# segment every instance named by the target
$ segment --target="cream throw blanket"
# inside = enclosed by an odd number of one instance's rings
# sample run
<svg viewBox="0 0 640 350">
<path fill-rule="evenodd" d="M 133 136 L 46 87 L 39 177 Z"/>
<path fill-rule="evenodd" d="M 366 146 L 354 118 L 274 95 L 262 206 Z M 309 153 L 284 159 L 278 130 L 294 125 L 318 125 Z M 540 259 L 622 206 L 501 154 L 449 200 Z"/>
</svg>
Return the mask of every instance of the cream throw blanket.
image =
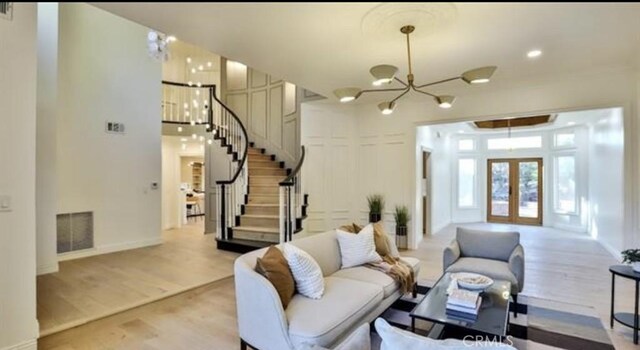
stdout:
<svg viewBox="0 0 640 350">
<path fill-rule="evenodd" d="M 374 236 L 376 248 L 376 252 L 381 256 L 382 261 L 377 263 L 369 263 L 364 266 L 383 272 L 399 283 L 401 292 L 404 294 L 412 292 L 413 287 L 415 283 L 415 278 L 413 270 L 410 265 L 398 258 L 391 255 L 390 249 L 388 243 L 388 237 L 384 229 L 383 223 L 381 221 L 374 224 Z M 363 227 L 354 223 L 350 225 L 343 225 L 340 229 L 344 231 L 357 234 Z"/>
</svg>

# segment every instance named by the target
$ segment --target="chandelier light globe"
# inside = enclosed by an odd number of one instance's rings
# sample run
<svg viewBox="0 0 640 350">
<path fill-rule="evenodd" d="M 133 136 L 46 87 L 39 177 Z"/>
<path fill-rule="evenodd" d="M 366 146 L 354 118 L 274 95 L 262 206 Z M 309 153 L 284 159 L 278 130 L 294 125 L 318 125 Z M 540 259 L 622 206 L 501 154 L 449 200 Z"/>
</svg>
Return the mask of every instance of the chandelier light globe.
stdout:
<svg viewBox="0 0 640 350">
<path fill-rule="evenodd" d="M 353 101 L 358 98 L 361 91 L 361 89 L 352 87 L 347 87 L 349 88 L 341 88 L 334 91 L 335 96 L 340 100 L 340 102 L 344 103 Z"/>
<path fill-rule="evenodd" d="M 391 83 L 394 79 L 398 69 L 397 67 L 390 65 L 384 64 L 382 65 L 378 65 L 371 68 L 370 71 L 371 74 L 374 78 L 373 85 L 378 86 Z"/>
<path fill-rule="evenodd" d="M 444 95 L 436 97 L 436 100 L 440 108 L 447 109 L 451 108 L 455 100 L 455 96 L 447 95 Z"/>
<path fill-rule="evenodd" d="M 475 84 L 488 83 L 491 77 L 494 73 L 497 68 L 496 66 L 488 66 L 474 69 L 467 71 L 462 74 L 462 80 L 470 84 Z"/>
<path fill-rule="evenodd" d="M 388 115 L 392 114 L 395 108 L 395 102 L 383 102 L 377 105 L 383 115 Z"/>
</svg>

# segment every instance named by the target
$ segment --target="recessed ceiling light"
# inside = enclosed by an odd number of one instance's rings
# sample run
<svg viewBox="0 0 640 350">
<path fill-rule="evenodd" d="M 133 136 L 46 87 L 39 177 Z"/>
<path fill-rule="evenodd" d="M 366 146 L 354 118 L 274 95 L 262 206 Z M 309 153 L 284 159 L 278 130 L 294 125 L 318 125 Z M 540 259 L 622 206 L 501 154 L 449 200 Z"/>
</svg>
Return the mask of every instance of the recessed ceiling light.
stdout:
<svg viewBox="0 0 640 350">
<path fill-rule="evenodd" d="M 463 130 L 457 130 L 459 131 L 457 132 L 462 134 L 466 132 Z"/>
<path fill-rule="evenodd" d="M 571 126 L 577 124 L 574 122 L 568 122 L 567 125 Z"/>
<path fill-rule="evenodd" d="M 540 56 L 542 53 L 542 51 L 538 49 L 534 49 L 536 50 L 532 50 L 527 53 L 527 57 L 531 58 L 535 58 Z"/>
</svg>

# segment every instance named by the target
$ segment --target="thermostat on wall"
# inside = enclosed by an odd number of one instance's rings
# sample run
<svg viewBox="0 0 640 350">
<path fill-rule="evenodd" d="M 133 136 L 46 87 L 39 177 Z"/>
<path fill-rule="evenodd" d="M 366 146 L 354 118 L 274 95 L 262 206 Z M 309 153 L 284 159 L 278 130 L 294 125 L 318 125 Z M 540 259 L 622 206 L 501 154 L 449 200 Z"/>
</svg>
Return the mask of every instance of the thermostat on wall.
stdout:
<svg viewBox="0 0 640 350">
<path fill-rule="evenodd" d="M 125 127 L 124 123 L 115 122 L 111 122 L 107 121 L 105 131 L 108 133 L 124 134 L 125 132 Z"/>
</svg>

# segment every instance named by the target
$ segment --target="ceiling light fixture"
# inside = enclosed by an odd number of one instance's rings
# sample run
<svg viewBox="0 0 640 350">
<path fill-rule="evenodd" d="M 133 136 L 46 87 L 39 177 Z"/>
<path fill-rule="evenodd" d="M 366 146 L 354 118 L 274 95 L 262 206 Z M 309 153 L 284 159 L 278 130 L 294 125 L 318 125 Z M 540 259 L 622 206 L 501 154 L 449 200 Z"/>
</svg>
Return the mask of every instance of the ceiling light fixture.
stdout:
<svg viewBox="0 0 640 350">
<path fill-rule="evenodd" d="M 532 50 L 527 53 L 527 57 L 531 58 L 535 58 L 540 56 L 542 53 L 542 51 L 538 49 L 534 49 L 536 50 Z"/>
<path fill-rule="evenodd" d="M 400 29 L 401 33 L 406 35 L 408 66 L 407 82 L 405 82 L 395 76 L 398 70 L 395 66 L 383 64 L 375 66 L 370 69 L 370 73 L 374 77 L 373 86 L 379 86 L 397 81 L 403 87 L 395 88 L 369 89 L 362 90 L 354 87 L 341 88 L 334 91 L 334 93 L 339 100 L 344 103 L 353 101 L 360 97 L 362 94 L 372 92 L 400 92 L 400 94 L 392 100 L 378 104 L 378 107 L 383 114 L 387 115 L 392 113 L 396 105 L 396 101 L 402 97 L 411 90 L 429 96 L 435 100 L 441 108 L 447 109 L 452 107 L 455 97 L 448 95 L 436 95 L 423 90 L 423 88 L 443 83 L 460 79 L 469 84 L 474 84 L 487 83 L 495 71 L 497 67 L 493 66 L 489 66 L 478 68 L 464 72 L 462 75 L 451 78 L 420 85 L 415 83 L 412 67 L 410 43 L 410 35 L 416 28 L 411 25 L 407 25 Z"/>
</svg>

